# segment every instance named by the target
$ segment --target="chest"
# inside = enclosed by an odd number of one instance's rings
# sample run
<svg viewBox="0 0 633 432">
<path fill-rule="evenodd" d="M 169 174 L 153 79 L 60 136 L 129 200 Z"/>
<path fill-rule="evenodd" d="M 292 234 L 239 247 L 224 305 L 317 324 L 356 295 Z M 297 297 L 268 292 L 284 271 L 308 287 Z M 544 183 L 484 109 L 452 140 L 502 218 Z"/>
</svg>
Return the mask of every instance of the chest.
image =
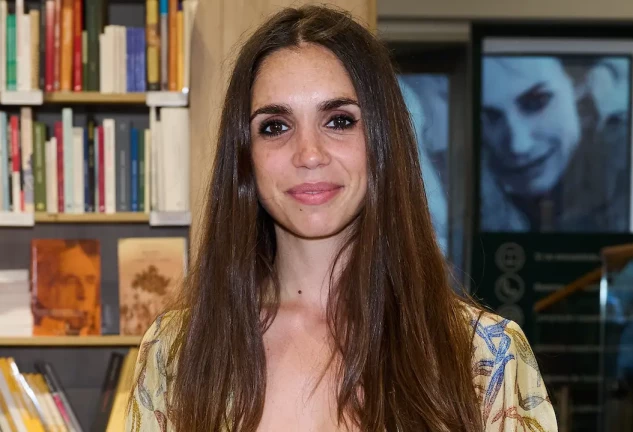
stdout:
<svg viewBox="0 0 633 432">
<path fill-rule="evenodd" d="M 267 363 L 267 384 L 264 411 L 258 430 L 262 432 L 284 431 L 319 432 L 356 432 L 338 424 L 337 415 L 336 362 L 330 362 L 330 350 L 326 326 L 315 326 L 310 328 L 289 328 L 281 329 L 271 328 L 264 338 Z"/>
</svg>

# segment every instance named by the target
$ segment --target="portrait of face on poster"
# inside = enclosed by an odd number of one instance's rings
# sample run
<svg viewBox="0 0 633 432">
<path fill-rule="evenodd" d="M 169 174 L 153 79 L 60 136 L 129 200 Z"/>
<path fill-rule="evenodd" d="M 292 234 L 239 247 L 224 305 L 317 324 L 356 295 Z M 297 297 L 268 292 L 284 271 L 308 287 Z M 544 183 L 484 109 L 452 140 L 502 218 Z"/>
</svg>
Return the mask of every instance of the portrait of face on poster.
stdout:
<svg viewBox="0 0 633 432">
<path fill-rule="evenodd" d="M 521 232 L 622 233 L 631 231 L 631 62 L 633 47 L 631 42 L 568 39 L 526 39 L 489 38 L 483 40 L 481 66 L 479 208 L 480 232 Z"/>
<path fill-rule="evenodd" d="M 442 251 L 447 254 L 449 239 L 449 209 L 448 202 L 449 178 L 448 148 L 449 144 L 449 108 L 448 104 L 449 84 L 448 75 L 420 73 L 417 74 L 399 74 L 398 79 L 401 90 L 411 118 L 416 136 L 421 169 L 430 212 L 437 239 Z"/>
</svg>

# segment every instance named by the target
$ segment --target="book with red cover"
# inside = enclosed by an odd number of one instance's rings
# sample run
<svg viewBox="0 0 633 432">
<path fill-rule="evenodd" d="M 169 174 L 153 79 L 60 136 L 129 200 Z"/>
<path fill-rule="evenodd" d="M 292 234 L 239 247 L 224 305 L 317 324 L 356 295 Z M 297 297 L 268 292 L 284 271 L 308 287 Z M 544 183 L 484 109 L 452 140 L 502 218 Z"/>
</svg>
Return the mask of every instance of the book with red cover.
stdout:
<svg viewBox="0 0 633 432">
<path fill-rule="evenodd" d="M 100 262 L 100 246 L 98 240 L 91 239 L 77 240 L 55 239 L 33 239 L 31 243 L 31 297 L 34 322 L 34 335 L 101 335 L 101 311 L 100 288 L 101 275 Z"/>
</svg>

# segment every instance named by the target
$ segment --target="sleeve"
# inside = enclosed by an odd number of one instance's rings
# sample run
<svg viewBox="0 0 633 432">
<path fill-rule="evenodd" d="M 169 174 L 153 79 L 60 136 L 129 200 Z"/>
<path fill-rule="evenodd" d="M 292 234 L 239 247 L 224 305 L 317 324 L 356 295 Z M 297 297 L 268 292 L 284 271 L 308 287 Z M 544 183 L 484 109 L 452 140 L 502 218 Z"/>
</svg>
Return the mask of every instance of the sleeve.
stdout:
<svg viewBox="0 0 633 432">
<path fill-rule="evenodd" d="M 484 423 L 485 431 L 508 432 L 522 430 L 549 432 L 558 432 L 555 414 L 533 352 L 521 328 L 514 322 L 500 319 L 498 322 L 488 323 L 477 322 L 475 330 L 475 359 L 474 363 L 475 385 L 479 395 Z"/>
<path fill-rule="evenodd" d="M 135 367 L 134 380 L 126 413 L 125 426 L 125 432 L 144 432 L 149 431 L 166 432 L 171 431 L 172 427 L 167 417 L 168 409 L 166 357 L 165 340 L 167 336 L 165 332 L 161 332 L 161 317 L 159 317 L 144 335 L 140 346 L 139 353 Z"/>
</svg>

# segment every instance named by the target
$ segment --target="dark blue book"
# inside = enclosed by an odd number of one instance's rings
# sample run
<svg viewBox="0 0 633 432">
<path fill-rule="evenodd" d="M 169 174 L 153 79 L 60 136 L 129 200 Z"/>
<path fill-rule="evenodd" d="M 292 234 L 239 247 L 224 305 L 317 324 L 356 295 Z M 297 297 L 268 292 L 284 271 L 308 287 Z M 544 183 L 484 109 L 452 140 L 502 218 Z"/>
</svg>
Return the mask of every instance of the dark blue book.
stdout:
<svg viewBox="0 0 633 432">
<path fill-rule="evenodd" d="M 137 77 L 137 85 L 138 91 L 142 92 L 146 92 L 146 41 L 145 28 L 141 27 L 138 30 L 138 36 L 137 40 L 138 44 L 138 51 L 137 49 L 138 56 L 136 65 Z"/>
<path fill-rule="evenodd" d="M 127 82 L 126 81 L 127 88 L 127 92 L 136 92 L 135 85 L 134 73 L 135 67 L 135 37 L 136 33 L 134 28 L 130 27 L 126 27 L 126 42 L 127 46 L 126 50 L 127 56 L 126 55 L 127 62 L 126 66 Z"/>
<path fill-rule="evenodd" d="M 139 211 L 139 144 L 138 129 L 133 127 L 131 130 L 130 149 L 131 163 L 131 168 L 130 197 L 131 211 L 135 212 Z"/>
</svg>

